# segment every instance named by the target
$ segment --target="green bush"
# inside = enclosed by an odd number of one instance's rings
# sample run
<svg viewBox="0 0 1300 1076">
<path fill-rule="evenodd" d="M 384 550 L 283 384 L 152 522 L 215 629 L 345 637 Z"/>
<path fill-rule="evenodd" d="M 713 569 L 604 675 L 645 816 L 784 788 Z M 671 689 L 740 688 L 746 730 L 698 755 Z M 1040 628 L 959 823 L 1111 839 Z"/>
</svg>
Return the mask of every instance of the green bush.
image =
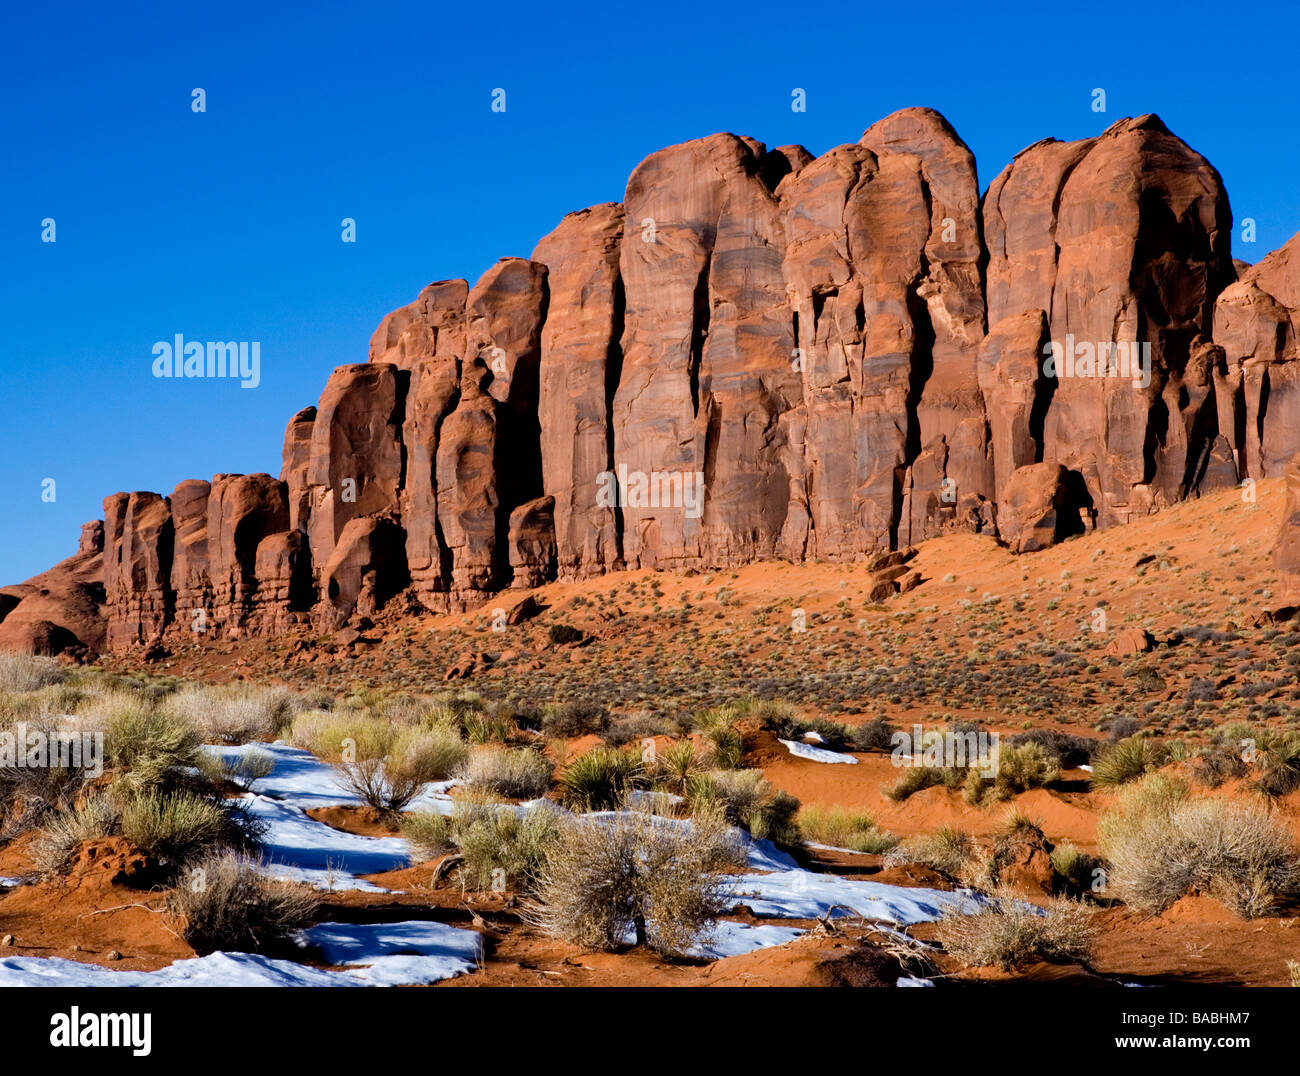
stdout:
<svg viewBox="0 0 1300 1076">
<path fill-rule="evenodd" d="M 1137 779 L 1147 773 L 1163 766 L 1167 760 L 1167 752 L 1163 747 L 1148 740 L 1140 733 L 1120 740 L 1094 761 L 1091 783 L 1096 788 L 1117 787 Z"/>
<path fill-rule="evenodd" d="M 573 808 L 586 811 L 599 811 L 612 810 L 622 806 L 630 792 L 647 784 L 647 777 L 643 760 L 638 752 L 598 746 L 576 758 L 565 768 L 562 779 L 565 803 Z"/>
</svg>

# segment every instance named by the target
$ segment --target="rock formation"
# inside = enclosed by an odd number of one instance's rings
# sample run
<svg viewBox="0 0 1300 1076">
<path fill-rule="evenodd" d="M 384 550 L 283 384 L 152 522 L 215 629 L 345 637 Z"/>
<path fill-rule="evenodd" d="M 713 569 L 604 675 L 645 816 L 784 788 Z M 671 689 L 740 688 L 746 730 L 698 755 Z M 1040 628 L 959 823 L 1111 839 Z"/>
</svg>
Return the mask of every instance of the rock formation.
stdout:
<svg viewBox="0 0 1300 1076">
<path fill-rule="evenodd" d="M 334 370 L 317 404 L 297 412 L 285 428 L 281 473 L 182 481 L 168 498 L 145 492 L 113 494 L 76 555 L 25 584 L 0 589 L 0 646 L 49 651 L 156 646 L 193 634 L 277 633 L 308 622 L 318 631 L 352 630 L 396 596 L 434 612 L 467 609 L 501 593 L 633 567 L 710 569 L 764 558 L 862 560 L 879 572 L 882 598 L 916 584 L 897 552 L 953 528 L 985 532 L 1026 553 L 1091 527 L 1108 527 L 1210 489 L 1280 474 L 1300 448 L 1300 236 L 1240 275 L 1229 255 L 1230 207 L 1217 171 L 1151 116 L 1122 120 L 1092 139 L 1039 142 L 1017 155 L 980 198 L 974 156 L 939 113 L 914 107 L 872 124 L 858 141 L 820 155 L 723 133 L 655 152 L 631 173 L 624 200 L 571 213 L 524 258 L 503 258 L 476 282 L 437 281 L 379 323 L 366 361 Z M 1284 579 L 1300 578 L 1290 536 L 1278 552 Z"/>
</svg>

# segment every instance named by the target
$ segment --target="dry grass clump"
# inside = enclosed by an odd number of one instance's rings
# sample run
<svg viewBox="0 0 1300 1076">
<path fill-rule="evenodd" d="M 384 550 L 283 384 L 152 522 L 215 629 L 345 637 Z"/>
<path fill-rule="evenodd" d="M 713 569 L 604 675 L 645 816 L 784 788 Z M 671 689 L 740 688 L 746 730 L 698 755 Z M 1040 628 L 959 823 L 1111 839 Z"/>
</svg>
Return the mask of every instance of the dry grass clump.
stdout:
<svg viewBox="0 0 1300 1076">
<path fill-rule="evenodd" d="M 1122 793 L 1115 808 L 1101 816 L 1098 828 L 1101 851 L 1112 866 L 1108 881 L 1113 892 L 1127 903 L 1158 914 L 1191 890 L 1209 892 L 1245 919 L 1270 913 L 1278 899 L 1300 893 L 1300 859 L 1286 823 L 1260 803 L 1240 802 L 1220 797 L 1191 798 L 1187 782 L 1155 773 Z"/>
<path fill-rule="evenodd" d="M 995 966 L 1007 970 L 1038 962 L 1063 964 L 1087 962 L 1091 958 L 1092 947 L 1099 932 L 1092 922 L 1092 911 L 1078 902 L 1062 899 L 1053 900 L 1042 908 L 1027 904 L 1007 891 L 988 898 L 988 904 L 976 914 L 966 915 L 953 911 L 946 913 L 937 924 L 938 937 L 948 954 L 967 967 Z"/>
<path fill-rule="evenodd" d="M 899 838 L 893 834 L 879 830 L 873 818 L 865 812 L 856 812 L 837 806 L 808 805 L 801 808 L 796 819 L 800 832 L 804 838 L 823 844 L 865 853 L 875 854 L 888 852 L 899 844 Z"/>
<path fill-rule="evenodd" d="M 48 876 L 66 873 L 76 847 L 84 841 L 120 835 L 170 874 L 212 853 L 253 848 L 261 829 L 233 803 L 192 792 L 165 793 L 155 789 L 134 795 L 115 784 L 109 792 L 89 797 L 75 807 L 47 818 L 32 853 L 39 871 Z"/>
<path fill-rule="evenodd" d="M 885 856 L 885 867 L 895 867 L 916 864 L 927 867 L 960 881 L 978 860 L 978 848 L 970 834 L 943 825 L 932 834 L 909 838 L 900 843 Z"/>
<path fill-rule="evenodd" d="M 318 906 L 318 898 L 305 886 L 274 880 L 261 872 L 254 860 L 230 850 L 208 856 L 195 864 L 168 897 L 166 906 L 178 933 L 201 954 L 222 950 L 257 952 L 289 948 L 294 933 L 311 922 Z"/>
<path fill-rule="evenodd" d="M 562 825 L 563 813 L 551 807 L 540 806 L 522 810 L 506 805 L 469 802 L 460 803 L 450 820 L 452 839 L 462 858 L 458 877 L 464 888 L 477 891 L 511 891 L 528 894 L 535 891 L 545 859 L 558 840 Z"/>
<path fill-rule="evenodd" d="M 707 813 L 712 809 L 720 810 L 728 822 L 746 829 L 757 839 L 767 839 L 782 848 L 797 848 L 802 841 L 796 818 L 801 805 L 796 798 L 775 788 L 765 779 L 761 770 L 727 770 L 723 769 L 700 774 L 688 781 L 687 796 L 693 813 Z"/>
<path fill-rule="evenodd" d="M 104 744 L 108 765 L 120 772 L 117 782 L 126 790 L 142 794 L 183 781 L 185 772 L 198 764 L 200 736 L 188 723 L 140 696 L 120 694 L 103 698 L 95 707 L 93 719 L 103 721 Z"/>
<path fill-rule="evenodd" d="M 374 753 L 352 755 L 348 748 L 335 766 L 342 783 L 370 806 L 389 814 L 400 813 L 430 782 L 447 779 L 461 767 L 470 751 L 454 728 L 439 726 L 431 729 L 410 726 L 390 729 L 389 736 L 376 736 L 369 746 Z"/>
<path fill-rule="evenodd" d="M 680 954 L 705 937 L 726 906 L 727 885 L 721 872 L 739 866 L 744 857 L 735 834 L 720 812 L 703 812 L 691 821 L 666 818 L 641 811 L 623 811 L 611 816 L 567 818 L 542 866 L 530 919 L 550 935 L 591 949 L 612 950 L 631 940 L 667 954 Z"/>
<path fill-rule="evenodd" d="M 0 693 L 22 693 L 35 691 L 47 686 L 62 683 L 67 677 L 68 673 L 55 659 L 41 656 L 0 651 Z"/>
<path fill-rule="evenodd" d="M 170 696 L 163 703 L 164 708 L 184 723 L 197 730 L 206 743 L 240 744 L 259 739 L 274 739 L 288 726 L 301 703 L 294 693 L 285 688 L 261 686 L 244 683 L 232 683 L 218 686 L 196 685 L 189 686 Z"/>
<path fill-rule="evenodd" d="M 514 749 L 481 745 L 473 750 L 463 771 L 463 778 L 472 792 L 516 799 L 533 799 L 544 795 L 549 788 L 553 771 L 553 764 L 539 751 L 528 748 Z"/>
</svg>

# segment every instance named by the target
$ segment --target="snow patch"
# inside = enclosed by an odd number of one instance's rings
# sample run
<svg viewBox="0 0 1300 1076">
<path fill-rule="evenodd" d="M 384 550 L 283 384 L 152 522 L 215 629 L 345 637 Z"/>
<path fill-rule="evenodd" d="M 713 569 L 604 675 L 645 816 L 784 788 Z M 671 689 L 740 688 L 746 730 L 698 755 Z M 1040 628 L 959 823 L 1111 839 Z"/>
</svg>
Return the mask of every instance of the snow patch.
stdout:
<svg viewBox="0 0 1300 1076">
<path fill-rule="evenodd" d="M 832 764 L 857 764 L 859 760 L 851 754 L 833 751 L 810 744 L 780 738 L 781 743 L 786 746 L 791 755 L 816 762 Z"/>
</svg>

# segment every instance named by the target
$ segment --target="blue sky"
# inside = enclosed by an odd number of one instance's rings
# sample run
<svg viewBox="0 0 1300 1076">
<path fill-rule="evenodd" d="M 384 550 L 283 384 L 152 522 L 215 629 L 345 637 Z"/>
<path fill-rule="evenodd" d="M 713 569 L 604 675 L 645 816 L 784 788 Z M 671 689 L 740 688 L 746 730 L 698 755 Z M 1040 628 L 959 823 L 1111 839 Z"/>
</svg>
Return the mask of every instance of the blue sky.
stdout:
<svg viewBox="0 0 1300 1076">
<path fill-rule="evenodd" d="M 1199 3 L 1042 5 L 786 5 L 757 0 L 746 4 L 660 3 L 643 5 L 411 4 L 34 5 L 0 14 L 0 385 L 0 584 L 22 580 L 74 551 L 79 524 L 102 515 L 102 498 L 117 490 L 171 491 L 179 480 L 224 472 L 278 471 L 283 427 L 294 410 L 314 402 L 334 366 L 366 359 L 368 338 L 381 317 L 437 278 L 476 277 L 502 255 L 526 255 L 568 210 L 621 198 L 628 173 L 659 147 L 724 130 L 823 153 L 897 108 L 925 104 L 944 112 L 976 154 L 982 189 L 1017 151 L 1042 137 L 1085 138 L 1125 115 L 1154 111 L 1223 173 L 1236 219 L 1256 218 L 1258 242 L 1233 248 L 1253 262 L 1300 230 L 1300 97 L 1293 68 L 1268 56 L 1298 38 L 1296 8 L 1273 2 L 1232 9 Z M 191 340 L 260 340 L 261 385 L 153 378 L 151 347 L 179 333 Z M 357 243 L 340 241 L 343 217 L 357 221 Z M 1107 113 L 1091 111 L 1093 88 L 1106 88 Z M 790 110 L 794 87 L 807 90 L 807 112 Z M 193 88 L 207 91 L 207 112 L 191 111 Z M 56 243 L 41 243 L 43 219 L 56 220 Z M 506 89 L 506 112 L 490 110 L 494 88 Z M 42 500 L 44 479 L 55 479 L 55 501 Z"/>
</svg>

